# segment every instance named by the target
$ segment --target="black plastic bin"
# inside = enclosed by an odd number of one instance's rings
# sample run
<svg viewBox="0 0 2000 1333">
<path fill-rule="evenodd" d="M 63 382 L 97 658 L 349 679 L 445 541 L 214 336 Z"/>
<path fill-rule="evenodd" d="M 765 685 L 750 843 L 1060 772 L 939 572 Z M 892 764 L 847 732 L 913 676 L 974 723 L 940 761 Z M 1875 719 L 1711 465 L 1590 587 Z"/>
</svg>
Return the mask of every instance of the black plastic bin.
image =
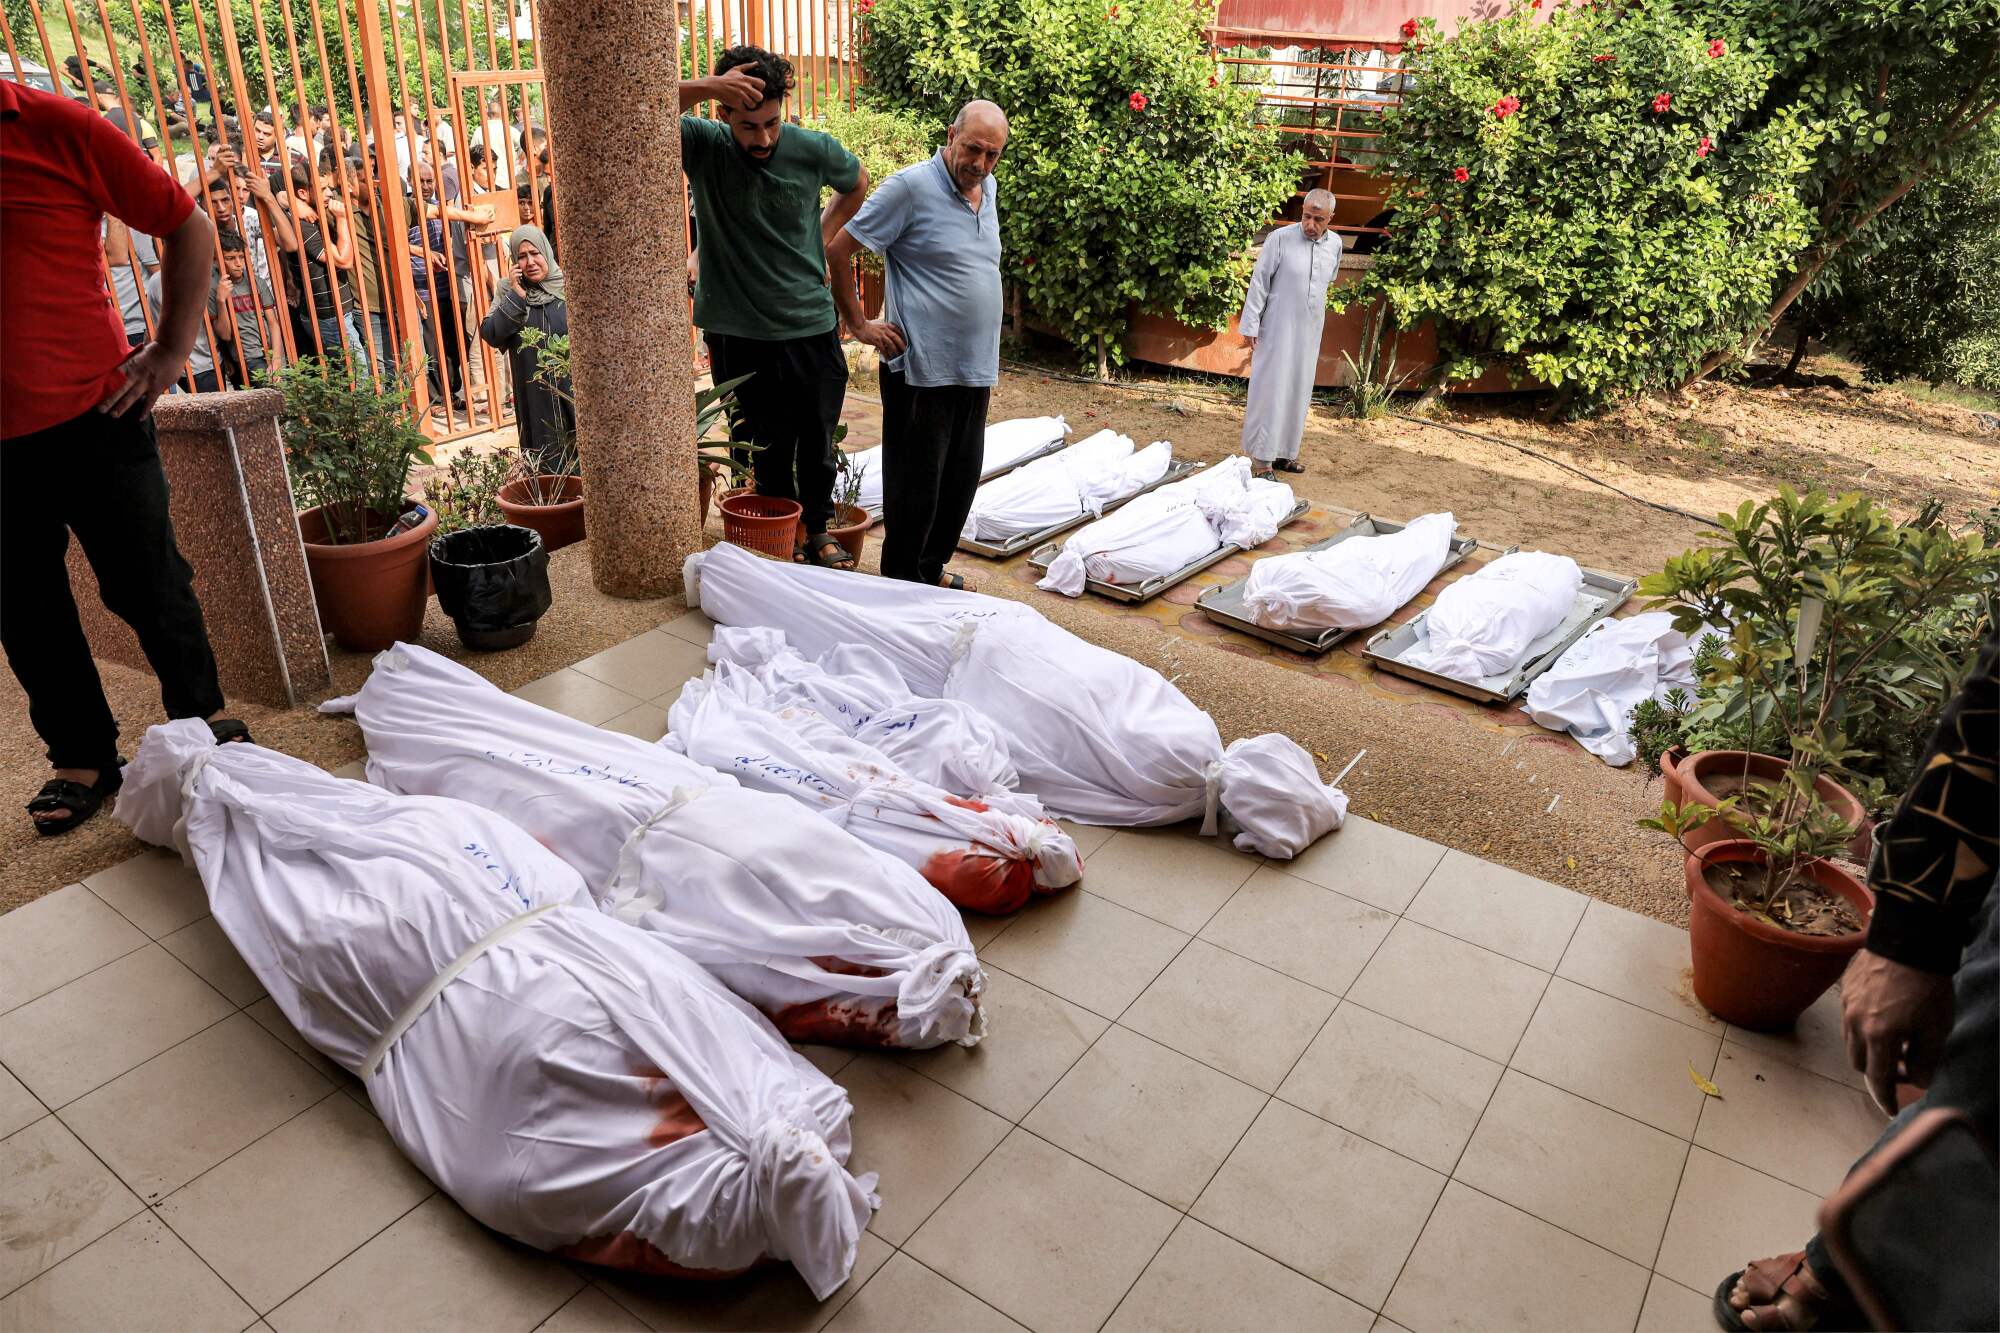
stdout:
<svg viewBox="0 0 2000 1333">
<path fill-rule="evenodd" d="M 514 647 L 531 639 L 539 619 L 553 601 L 547 570 L 548 555 L 538 532 L 524 526 L 503 524 L 469 528 L 433 538 L 429 551 L 430 570 L 440 606 L 453 620 L 463 644 L 473 650 L 492 651 Z"/>
</svg>

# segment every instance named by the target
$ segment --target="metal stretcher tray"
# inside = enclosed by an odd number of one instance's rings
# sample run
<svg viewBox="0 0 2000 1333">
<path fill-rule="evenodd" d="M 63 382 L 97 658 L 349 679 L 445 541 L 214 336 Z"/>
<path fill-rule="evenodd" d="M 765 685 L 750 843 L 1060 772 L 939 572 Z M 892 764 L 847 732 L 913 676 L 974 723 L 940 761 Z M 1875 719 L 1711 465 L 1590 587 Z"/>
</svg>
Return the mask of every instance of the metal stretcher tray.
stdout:
<svg viewBox="0 0 2000 1333">
<path fill-rule="evenodd" d="M 1636 589 L 1637 580 L 1585 568 L 1583 582 L 1568 614 L 1557 626 L 1531 644 L 1522 663 L 1509 672 L 1472 681 L 1459 680 L 1410 664 L 1406 659 L 1427 643 L 1426 629 L 1428 609 L 1406 624 L 1386 628 L 1370 638 L 1363 655 L 1382 669 L 1477 701 L 1499 703 L 1517 698 L 1570 647 L 1601 620 L 1618 610 Z"/>
<path fill-rule="evenodd" d="M 1067 438 L 1058 438 L 1009 463 L 993 468 L 982 473 L 978 481 L 983 484 L 1029 463 L 1057 452 L 1069 445 Z M 864 509 L 873 524 L 881 522 L 884 514 L 882 506 Z"/>
<path fill-rule="evenodd" d="M 1241 547 L 1232 544 L 1224 546 L 1173 572 L 1133 585 L 1124 585 L 1093 579 L 1085 580 L 1088 590 L 1113 600 L 1129 604 L 1142 603 L 1215 564 L 1242 551 Z M 1036 549 L 1029 558 L 1029 564 L 1046 571 L 1059 553 L 1062 543 L 1050 542 Z M 1310 509 L 1310 501 L 1300 500 L 1278 523 L 1281 529 L 1305 515 Z"/>
<path fill-rule="evenodd" d="M 996 544 L 960 537 L 958 549 L 990 558 L 1001 559 L 1010 557 L 1025 549 L 1045 542 L 1073 528 L 1112 512 L 1137 497 L 1162 486 L 1184 479 L 1203 468 L 1205 464 L 1189 461 L 1174 461 L 1162 478 L 1108 504 L 1098 516 L 1084 513 L 1050 526 L 1014 537 L 1003 543 Z"/>
<path fill-rule="evenodd" d="M 1332 649 L 1356 631 L 1349 629 L 1327 628 L 1316 631 L 1275 629 L 1258 623 L 1243 607 L 1248 577 L 1203 591 L 1195 606 L 1212 621 L 1302 654 L 1322 654 Z M 1378 520 L 1362 512 L 1345 529 L 1326 539 L 1300 549 L 1302 553 L 1323 551 L 1352 538 L 1386 535 L 1402 531 L 1407 525 Z M 1451 569 L 1468 557 L 1477 547 L 1478 539 L 1453 533 L 1447 558 L 1438 573 Z"/>
</svg>

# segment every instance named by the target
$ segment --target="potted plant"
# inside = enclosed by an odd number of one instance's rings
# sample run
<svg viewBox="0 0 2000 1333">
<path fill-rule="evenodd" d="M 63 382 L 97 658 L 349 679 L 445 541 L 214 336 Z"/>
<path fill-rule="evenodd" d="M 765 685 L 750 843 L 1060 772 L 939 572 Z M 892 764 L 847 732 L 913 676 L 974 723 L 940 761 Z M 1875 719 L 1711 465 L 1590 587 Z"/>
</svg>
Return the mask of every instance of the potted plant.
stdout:
<svg viewBox="0 0 2000 1333">
<path fill-rule="evenodd" d="M 547 570 L 547 552 L 539 532 L 503 521 L 496 496 L 512 475 L 513 461 L 504 454 L 462 453 L 451 459 L 443 473 L 428 480 L 424 494 L 437 518 L 437 530 L 428 550 L 431 576 L 441 608 L 451 617 L 462 643 L 468 648 L 486 652 L 512 647 L 529 640 L 553 600 Z"/>
<path fill-rule="evenodd" d="M 736 417 L 735 388 L 752 376 L 744 375 L 698 390 L 695 400 L 695 439 L 701 521 L 706 524 L 717 474 L 729 477 L 730 485 L 726 494 L 750 485 L 750 456 L 763 446 L 749 442 L 704 444 L 716 423 L 727 419 L 733 423 Z"/>
<path fill-rule="evenodd" d="M 858 504 L 863 477 L 860 469 L 852 462 L 853 456 L 840 446 L 847 433 L 845 422 L 837 424 L 834 438 L 837 476 L 834 493 L 835 519 L 827 533 L 840 543 L 858 564 L 864 552 L 868 533 L 875 520 Z"/>
<path fill-rule="evenodd" d="M 412 386 L 406 375 L 395 380 L 351 378 L 345 366 L 307 357 L 272 376 L 284 396 L 283 432 L 293 493 L 306 506 L 299 515 L 300 531 L 321 622 L 343 648 L 371 652 L 420 634 L 428 594 L 425 552 L 438 519 L 424 506 L 410 506 L 405 493 L 413 463 L 428 458 L 429 442 L 407 411 Z"/>
<path fill-rule="evenodd" d="M 500 488 L 496 502 L 509 523 L 529 527 L 539 532 L 549 553 L 582 540 L 586 534 L 580 461 L 575 442 L 574 401 L 570 371 L 570 341 L 567 335 L 546 335 L 538 329 L 522 329 L 521 342 L 536 351 L 535 379 L 566 407 L 558 422 L 558 445 L 554 453 L 531 454 L 523 449 L 517 475 Z"/>
</svg>

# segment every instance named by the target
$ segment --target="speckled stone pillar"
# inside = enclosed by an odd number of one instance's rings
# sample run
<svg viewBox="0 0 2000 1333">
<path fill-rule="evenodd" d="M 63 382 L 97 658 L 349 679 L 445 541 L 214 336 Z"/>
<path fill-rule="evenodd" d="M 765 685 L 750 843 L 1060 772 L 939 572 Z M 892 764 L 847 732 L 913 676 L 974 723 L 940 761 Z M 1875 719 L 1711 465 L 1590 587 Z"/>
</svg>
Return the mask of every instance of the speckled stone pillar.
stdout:
<svg viewBox="0 0 2000 1333">
<path fill-rule="evenodd" d="M 160 456 L 171 488 L 170 509 L 177 545 L 190 564 L 225 696 L 279 707 L 293 706 L 328 688 L 330 672 L 299 533 L 277 420 L 283 397 L 273 388 L 245 392 L 163 396 L 154 411 Z M 70 581 L 93 657 L 150 670 L 133 631 L 98 600 L 94 578 L 77 542 L 68 551 Z"/>
<path fill-rule="evenodd" d="M 676 8 L 672 0 L 542 0 L 539 31 L 556 176 L 560 256 L 566 280 L 587 528 L 594 583 L 613 596 L 648 597 L 680 592 L 683 558 L 702 545 L 693 437 L 693 381 L 685 287 L 685 220 L 677 118 Z"/>
</svg>

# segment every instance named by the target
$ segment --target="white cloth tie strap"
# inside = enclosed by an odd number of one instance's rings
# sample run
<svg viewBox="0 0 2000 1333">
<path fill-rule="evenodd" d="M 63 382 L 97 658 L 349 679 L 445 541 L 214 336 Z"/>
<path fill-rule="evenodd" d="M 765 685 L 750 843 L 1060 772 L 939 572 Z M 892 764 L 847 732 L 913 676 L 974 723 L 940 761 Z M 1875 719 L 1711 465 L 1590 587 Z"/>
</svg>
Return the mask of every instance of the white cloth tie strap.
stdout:
<svg viewBox="0 0 2000 1333">
<path fill-rule="evenodd" d="M 359 1071 L 361 1080 L 368 1080 L 391 1048 L 416 1021 L 447 986 L 488 950 L 538 919 L 562 906 L 558 903 L 546 905 L 509 919 L 472 944 L 441 971 L 414 997 L 371 1047 Z"/>
<path fill-rule="evenodd" d="M 638 885 L 642 870 L 640 845 L 651 830 L 681 808 L 707 794 L 709 788 L 704 785 L 696 787 L 675 787 L 664 805 L 638 822 L 620 845 L 614 871 L 605 893 L 606 905 L 614 916 L 628 923 L 635 923 L 648 911 L 658 906 L 661 900 L 659 893 L 643 891 Z"/>
<path fill-rule="evenodd" d="M 1220 781 L 1224 768 L 1223 761 L 1211 761 L 1204 769 L 1204 810 L 1200 836 L 1212 837 L 1217 836 L 1220 788 Z"/>
</svg>

